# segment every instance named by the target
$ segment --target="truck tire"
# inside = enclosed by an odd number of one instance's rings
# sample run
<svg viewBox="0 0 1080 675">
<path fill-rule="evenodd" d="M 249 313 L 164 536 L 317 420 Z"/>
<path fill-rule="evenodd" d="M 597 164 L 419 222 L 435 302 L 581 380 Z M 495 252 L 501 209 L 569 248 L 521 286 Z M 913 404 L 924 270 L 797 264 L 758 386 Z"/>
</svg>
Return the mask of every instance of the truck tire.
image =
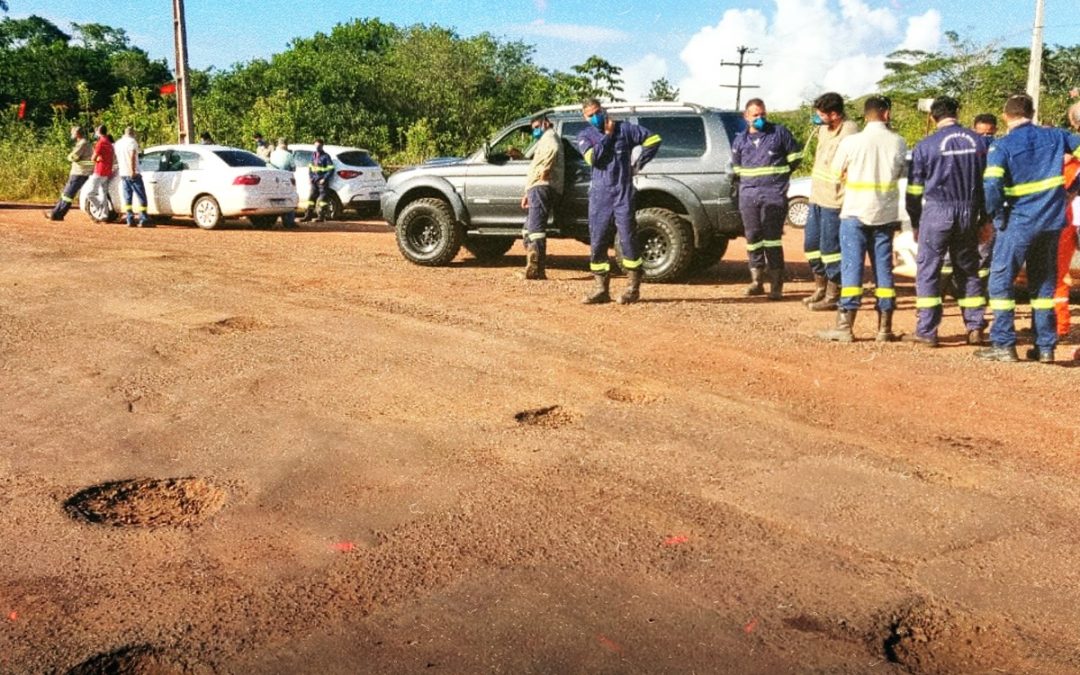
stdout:
<svg viewBox="0 0 1080 675">
<path fill-rule="evenodd" d="M 644 278 L 652 283 L 677 281 L 686 275 L 692 263 L 694 250 L 692 228 L 689 222 L 671 210 L 662 208 L 645 208 L 637 211 L 636 216 L 639 244 L 643 261 Z M 622 256 L 616 235 L 616 249 L 621 260 Z"/>
<path fill-rule="evenodd" d="M 499 259 L 509 251 L 517 239 L 509 237 L 496 237 L 487 236 L 483 237 L 467 237 L 464 242 L 464 246 L 477 260 L 484 261 L 493 261 Z"/>
<path fill-rule="evenodd" d="M 336 221 L 341 220 L 344 215 L 344 209 L 341 201 L 338 195 L 332 190 L 328 190 L 328 196 L 327 203 L 324 207 L 324 212 L 326 220 Z"/>
<path fill-rule="evenodd" d="M 404 257 L 415 264 L 426 266 L 443 266 L 449 264 L 457 255 L 463 243 L 464 233 L 462 227 L 456 221 L 450 205 L 440 198 L 424 198 L 415 200 L 404 207 L 398 216 L 395 228 L 398 247 Z"/>
<path fill-rule="evenodd" d="M 699 249 L 695 249 L 691 266 L 691 271 L 704 271 L 709 269 L 718 264 L 725 254 L 729 243 L 729 239 L 723 236 L 714 234 L 709 243 L 704 247 Z"/>
</svg>

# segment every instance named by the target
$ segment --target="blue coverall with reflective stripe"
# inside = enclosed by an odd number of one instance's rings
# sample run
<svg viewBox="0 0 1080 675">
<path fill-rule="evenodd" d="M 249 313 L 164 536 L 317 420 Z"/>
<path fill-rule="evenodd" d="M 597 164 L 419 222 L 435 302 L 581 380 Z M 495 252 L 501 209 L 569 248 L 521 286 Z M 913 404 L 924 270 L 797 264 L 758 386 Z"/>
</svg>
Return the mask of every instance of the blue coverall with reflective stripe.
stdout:
<svg viewBox="0 0 1080 675">
<path fill-rule="evenodd" d="M 791 173 L 801 160 L 802 156 L 795 139 L 787 128 L 778 124 L 766 123 L 765 129 L 755 133 L 746 130 L 737 134 L 732 144 L 732 158 L 733 170 L 739 181 L 739 209 L 743 221 L 750 268 L 784 269 L 782 236 L 787 204 L 787 194 Z"/>
</svg>

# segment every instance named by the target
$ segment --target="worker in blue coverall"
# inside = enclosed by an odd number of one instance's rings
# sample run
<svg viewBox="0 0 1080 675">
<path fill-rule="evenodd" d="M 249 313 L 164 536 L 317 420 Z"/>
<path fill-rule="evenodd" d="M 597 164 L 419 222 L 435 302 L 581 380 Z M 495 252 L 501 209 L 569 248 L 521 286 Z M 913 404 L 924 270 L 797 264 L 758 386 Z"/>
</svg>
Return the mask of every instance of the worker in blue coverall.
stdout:
<svg viewBox="0 0 1080 675">
<path fill-rule="evenodd" d="M 589 192 L 590 269 L 594 276 L 594 290 L 582 300 L 584 304 L 598 304 L 610 302 L 609 285 L 610 267 L 608 253 L 617 231 L 620 240 L 623 267 L 628 273 L 628 287 L 618 301 L 621 305 L 636 302 L 640 299 L 640 286 L 643 274 L 635 221 L 633 176 L 655 157 L 661 146 L 661 137 L 636 124 L 612 119 L 597 99 L 588 99 L 583 104 L 583 116 L 590 123 L 577 136 L 576 143 L 585 160 L 592 168 Z M 641 153 L 636 163 L 632 163 L 632 152 L 636 146 L 641 146 Z"/>
<path fill-rule="evenodd" d="M 1033 319 L 1034 346 L 1026 355 L 1043 363 L 1053 363 L 1057 337 L 1054 303 L 1058 239 L 1065 222 L 1066 196 L 1063 173 L 1063 158 L 1070 153 L 1080 156 L 1080 137 L 1057 128 L 1043 128 L 1031 123 L 1035 112 L 1031 96 L 1016 95 L 1009 98 L 1004 107 L 1004 116 L 1009 129 L 1007 135 L 993 143 L 989 150 L 984 182 L 986 208 L 998 228 L 991 265 L 988 290 L 994 318 L 990 333 L 992 346 L 975 352 L 977 357 L 990 361 L 1017 362 L 1013 282 L 1022 265 L 1026 264 Z"/>
<path fill-rule="evenodd" d="M 920 142 L 913 151 L 908 177 L 906 205 L 918 243 L 916 290 L 917 322 L 913 340 L 929 347 L 938 347 L 938 332 L 943 312 L 941 277 L 943 267 L 951 257 L 958 304 L 962 311 L 969 344 L 981 344 L 985 327 L 985 300 L 979 275 L 979 230 L 983 222 L 984 202 L 982 182 L 986 164 L 986 147 L 982 136 L 959 125 L 957 119 L 959 103 L 951 97 L 939 97 L 932 102 L 930 114 L 937 125 L 937 131 Z"/>
<path fill-rule="evenodd" d="M 787 208 L 787 195 L 791 172 L 796 169 L 802 158 L 802 154 L 791 132 L 785 126 L 767 121 L 765 103 L 756 97 L 747 102 L 744 113 L 748 128 L 736 135 L 732 145 L 733 171 L 738 182 L 738 201 L 744 227 L 752 282 L 746 289 L 746 295 L 753 296 L 765 294 L 763 282 L 767 269 L 770 286 L 768 299 L 781 300 L 784 271 L 784 258 L 782 244 L 783 226 Z"/>
<path fill-rule="evenodd" d="M 323 150 L 323 139 L 315 139 L 315 147 L 309 167 L 310 191 L 305 205 L 307 210 L 299 222 L 309 222 L 314 219 L 318 222 L 324 222 L 323 208 L 328 204 L 329 183 L 334 171 L 333 159 Z"/>
</svg>

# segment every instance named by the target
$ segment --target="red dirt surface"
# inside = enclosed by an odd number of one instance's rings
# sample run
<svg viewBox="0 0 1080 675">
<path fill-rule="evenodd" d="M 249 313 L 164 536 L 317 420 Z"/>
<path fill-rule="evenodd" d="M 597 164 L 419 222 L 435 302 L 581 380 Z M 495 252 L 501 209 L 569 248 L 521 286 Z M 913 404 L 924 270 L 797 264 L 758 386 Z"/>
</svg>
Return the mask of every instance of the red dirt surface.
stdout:
<svg viewBox="0 0 1080 675">
<path fill-rule="evenodd" d="M 586 307 L 577 302 L 589 285 L 584 245 L 553 241 L 548 283 L 518 281 L 520 247 L 492 266 L 464 254 L 449 268 L 423 269 L 402 260 L 389 227 L 376 223 L 335 223 L 293 231 L 165 226 L 150 231 L 92 224 L 79 212 L 58 225 L 27 209 L 0 212 L 0 615 L 0 673 L 149 671 L 297 673 L 415 672 L 1080 673 L 1080 456 L 1073 365 L 985 364 L 973 359 L 954 305 L 946 309 L 942 350 L 872 342 L 873 312 L 858 316 L 855 345 L 820 344 L 813 335 L 834 317 L 807 311 L 797 299 L 810 291 L 797 230 L 784 239 L 796 279 L 783 303 L 742 297 L 745 252 L 737 241 L 723 263 L 685 285 L 645 285 L 641 305 Z M 119 481 L 179 478 L 219 487 L 206 518 L 117 527 L 72 518 L 64 504 L 83 489 Z M 910 331 L 914 321 L 912 287 L 902 282 L 898 329 Z"/>
</svg>

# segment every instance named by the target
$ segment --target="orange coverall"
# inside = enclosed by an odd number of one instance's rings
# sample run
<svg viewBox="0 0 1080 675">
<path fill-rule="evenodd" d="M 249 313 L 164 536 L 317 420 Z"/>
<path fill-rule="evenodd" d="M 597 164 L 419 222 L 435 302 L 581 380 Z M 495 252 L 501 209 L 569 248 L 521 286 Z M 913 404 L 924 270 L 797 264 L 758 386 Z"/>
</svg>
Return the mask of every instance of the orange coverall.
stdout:
<svg viewBox="0 0 1080 675">
<path fill-rule="evenodd" d="M 1069 333 L 1070 320 L 1069 293 L 1071 284 L 1070 265 L 1077 247 L 1078 229 L 1075 225 L 1072 203 L 1076 185 L 1080 171 L 1080 159 L 1071 156 L 1065 161 L 1064 171 L 1065 185 L 1070 194 L 1067 207 L 1066 225 L 1061 232 L 1058 249 L 1058 266 L 1057 283 L 1054 296 L 1057 334 L 1063 338 Z"/>
</svg>

